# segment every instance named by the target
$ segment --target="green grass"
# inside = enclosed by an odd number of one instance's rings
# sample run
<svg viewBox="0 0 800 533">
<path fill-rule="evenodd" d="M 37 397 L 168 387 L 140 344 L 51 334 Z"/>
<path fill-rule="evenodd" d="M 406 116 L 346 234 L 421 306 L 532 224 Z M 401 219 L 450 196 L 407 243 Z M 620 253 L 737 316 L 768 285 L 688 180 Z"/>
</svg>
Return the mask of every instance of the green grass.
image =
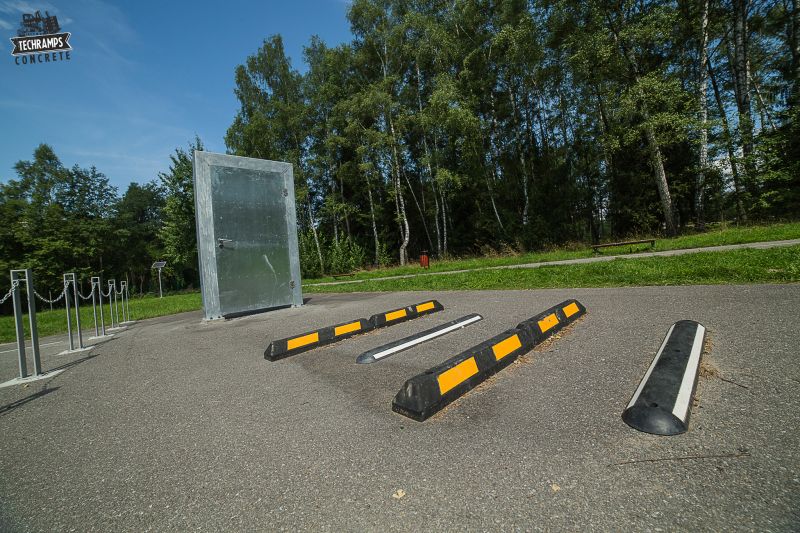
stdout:
<svg viewBox="0 0 800 533">
<path fill-rule="evenodd" d="M 631 286 L 664 285 L 779 283 L 800 282 L 800 246 L 759 250 L 740 250 L 717 252 L 703 252 L 671 257 L 652 257 L 632 259 L 616 259 L 610 261 L 575 265 L 550 266 L 528 269 L 479 270 L 474 272 L 419 277 L 338 285 L 309 287 L 304 292 L 347 292 L 518 289 Z"/>
<path fill-rule="evenodd" d="M 732 227 L 717 227 L 706 232 L 670 238 L 656 238 L 655 251 L 661 251 L 766 241 L 784 240 L 800 238 L 800 223 L 795 222 L 760 226 Z M 503 256 L 456 259 L 431 262 L 429 272 L 438 272 L 551 261 L 589 257 L 595 255 L 589 245 L 574 245 L 555 250 Z M 337 280 L 332 277 L 304 280 L 304 285 L 323 282 L 357 279 L 365 279 L 419 273 L 423 271 L 416 263 L 402 267 L 392 267 L 358 272 L 353 276 Z M 602 249 L 601 255 L 616 255 L 629 254 L 632 247 L 624 246 Z M 651 251 L 650 245 L 632 246 L 634 252 Z M 630 240 L 640 240 L 650 237 L 640 236 Z"/>
<path fill-rule="evenodd" d="M 786 283 L 800 282 L 800 245 L 782 248 L 700 253 L 671 257 L 625 259 L 577 265 L 548 266 L 531 269 L 481 270 L 456 274 L 426 276 L 382 281 L 368 280 L 362 283 L 327 286 L 305 287 L 305 293 L 324 292 L 513 289 L 709 284 Z M 724 229 L 701 234 L 658 240 L 656 250 L 665 250 L 796 238 L 800 237 L 800 223 Z M 468 259 L 433 263 L 432 272 L 537 262 L 591 256 L 591 249 L 578 250 L 564 250 L 516 256 Z M 131 299 L 131 318 L 137 320 L 201 309 L 200 292 L 167 295 L 162 299 L 150 296 Z M 59 334 L 67 330 L 64 308 L 37 313 L 37 323 L 40 336 Z M 0 316 L 0 342 L 12 342 L 15 338 L 13 316 Z M 405 267 L 360 274 L 355 278 L 384 276 L 420 272 L 419 267 Z M 81 319 L 84 330 L 93 327 L 92 305 L 81 305 Z M 26 318 L 25 328 L 28 335 L 28 323 Z"/>
<path fill-rule="evenodd" d="M 130 298 L 130 315 L 133 320 L 138 320 L 196 310 L 202 307 L 200 292 L 192 292 L 166 296 L 162 299 L 151 296 L 147 296 L 140 298 Z M 66 333 L 66 314 L 63 308 L 51 310 L 37 312 L 37 328 L 40 337 L 62 333 Z M 11 342 L 15 340 L 15 328 L 13 316 L 0 316 L 0 342 Z M 94 324 L 91 301 L 85 302 L 81 301 L 81 324 L 83 330 L 92 329 L 92 336 Z M 107 303 L 104 307 L 106 328 L 110 327 L 109 308 Z M 27 316 L 24 321 L 26 336 L 30 335 Z M 74 328 L 74 309 L 70 309 Z M 98 310 L 98 321 L 100 320 Z"/>
</svg>

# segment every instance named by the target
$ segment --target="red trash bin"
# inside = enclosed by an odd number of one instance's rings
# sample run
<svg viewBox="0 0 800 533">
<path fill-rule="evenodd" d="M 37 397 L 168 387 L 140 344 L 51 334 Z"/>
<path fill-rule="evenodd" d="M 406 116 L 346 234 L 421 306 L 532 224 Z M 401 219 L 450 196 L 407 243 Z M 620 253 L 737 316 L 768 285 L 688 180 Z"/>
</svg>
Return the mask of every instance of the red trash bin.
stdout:
<svg viewBox="0 0 800 533">
<path fill-rule="evenodd" d="M 429 259 L 428 252 L 424 250 L 423 250 L 420 255 L 420 266 L 423 268 L 429 268 Z"/>
</svg>

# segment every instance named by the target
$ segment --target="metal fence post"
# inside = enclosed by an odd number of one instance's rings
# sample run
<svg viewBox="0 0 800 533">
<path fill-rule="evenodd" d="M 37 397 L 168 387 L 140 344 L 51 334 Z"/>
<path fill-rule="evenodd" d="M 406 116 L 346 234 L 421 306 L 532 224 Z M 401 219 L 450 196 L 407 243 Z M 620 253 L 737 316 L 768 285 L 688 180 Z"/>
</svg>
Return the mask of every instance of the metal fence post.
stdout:
<svg viewBox="0 0 800 533">
<path fill-rule="evenodd" d="M 114 315 L 113 302 L 112 297 L 114 296 L 115 286 L 115 280 L 111 279 L 107 281 L 107 285 L 109 289 L 109 310 L 111 322 L 111 329 L 115 328 Z"/>
<path fill-rule="evenodd" d="M 11 270 L 12 296 L 14 310 L 20 380 L 28 377 L 27 359 L 25 343 L 25 335 L 22 317 L 22 301 L 20 284 L 23 280 L 26 285 L 26 293 L 28 304 L 28 309 L 31 339 L 31 347 L 33 358 L 34 376 L 42 375 L 42 367 L 39 346 L 34 295 L 35 291 L 31 269 L 19 270 Z M 24 272 L 24 278 L 20 277 Z"/>
<path fill-rule="evenodd" d="M 79 299 L 80 301 L 79 292 L 77 286 L 77 277 L 75 273 L 71 273 L 72 279 L 72 285 L 75 304 L 75 309 L 76 325 L 78 337 L 78 341 L 79 349 L 83 349 L 85 347 L 83 343 L 82 334 L 80 314 L 79 307 Z"/>
<path fill-rule="evenodd" d="M 99 333 L 97 317 L 97 297 L 95 293 L 97 283 L 95 282 L 100 278 L 94 277 L 90 277 L 90 284 L 92 300 L 93 312 L 94 327 L 95 333 L 95 338 L 99 337 Z"/>
<path fill-rule="evenodd" d="M 127 324 L 128 321 L 126 317 L 125 298 L 125 289 L 126 281 L 121 279 L 120 284 L 120 301 L 122 309 L 122 323 Z"/>
<path fill-rule="evenodd" d="M 67 320 L 67 333 L 69 341 L 69 351 L 74 351 L 74 345 L 70 312 L 70 292 L 68 289 L 69 277 L 68 279 L 69 274 L 64 274 L 63 277 L 65 297 L 65 304 Z"/>
<path fill-rule="evenodd" d="M 129 289 L 129 285 L 127 281 L 126 280 L 125 291 L 125 298 L 127 309 L 127 318 L 130 323 L 132 321 L 130 313 L 130 302 Z"/>
<path fill-rule="evenodd" d="M 19 277 L 19 270 L 11 270 L 12 295 L 14 312 L 17 345 L 20 379 L 27 377 L 27 364 L 25 348 L 25 341 L 24 330 L 22 320 L 22 310 L 20 298 Z"/>
<path fill-rule="evenodd" d="M 33 278 L 32 269 L 25 269 L 26 281 L 26 290 L 28 302 L 31 343 L 34 367 L 34 375 L 39 376 L 42 372 L 41 358 L 39 348 L 38 331 L 36 317 L 36 311 L 34 295 L 35 295 L 35 290 Z"/>
<path fill-rule="evenodd" d="M 122 326 L 121 325 L 119 317 L 119 309 L 118 300 L 117 296 L 118 294 L 116 286 L 116 282 L 115 282 L 113 287 L 114 295 L 113 293 L 114 301 L 114 306 L 116 317 L 116 322 L 118 327 Z"/>
</svg>

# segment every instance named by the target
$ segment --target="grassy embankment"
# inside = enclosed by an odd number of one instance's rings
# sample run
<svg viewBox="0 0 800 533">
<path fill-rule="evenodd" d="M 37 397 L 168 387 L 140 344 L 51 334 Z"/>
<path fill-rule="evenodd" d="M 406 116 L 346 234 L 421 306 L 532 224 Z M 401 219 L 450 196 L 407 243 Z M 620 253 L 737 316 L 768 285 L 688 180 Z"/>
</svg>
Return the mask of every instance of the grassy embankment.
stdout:
<svg viewBox="0 0 800 533">
<path fill-rule="evenodd" d="M 800 223 L 794 222 L 762 226 L 732 227 L 720 227 L 701 233 L 681 236 L 669 239 L 665 238 L 656 238 L 656 244 L 652 251 L 662 251 L 765 241 L 787 240 L 800 238 Z M 595 254 L 589 246 L 582 244 L 576 246 L 560 248 L 549 251 L 504 256 L 457 259 L 432 261 L 428 272 L 437 272 L 542 262 L 591 257 L 597 255 L 619 255 L 631 253 L 631 248 L 636 252 L 651 251 L 650 245 L 614 247 L 602 249 L 600 254 Z M 341 278 L 346 280 L 363 279 L 418 273 L 423 272 L 418 263 L 401 267 L 393 267 L 357 272 L 351 277 Z M 304 280 L 303 285 L 323 282 L 338 281 L 332 277 Z M 649 238 L 644 236 L 633 240 Z"/>
<path fill-rule="evenodd" d="M 364 291 L 517 289 L 664 285 L 775 283 L 800 282 L 800 246 L 763 250 L 742 250 L 702 253 L 671 257 L 641 258 L 634 260 L 618 260 L 576 265 L 550 266 L 531 269 L 482 270 L 463 273 L 329 286 L 305 287 L 304 292 L 341 292 Z M 680 249 L 738 243 L 800 238 L 800 223 L 756 227 L 732 228 L 670 239 L 657 239 L 656 250 Z M 590 248 L 501 257 L 481 258 L 436 262 L 431 265 L 431 272 L 539 262 L 593 256 Z M 150 296 L 131 300 L 131 317 L 136 320 L 201 309 L 200 293 L 184 293 L 160 298 Z M 66 332 L 64 308 L 37 313 L 37 321 L 40 337 Z M 378 277 L 422 272 L 417 266 L 358 273 L 353 279 Z M 0 321 L 0 342 L 11 342 L 15 339 L 13 316 L 1 316 Z M 93 327 L 91 305 L 81 305 L 81 316 L 84 329 Z M 628 249 L 609 250 L 605 255 L 616 255 Z"/>
<path fill-rule="evenodd" d="M 469 272 L 384 280 L 368 280 L 363 283 L 308 287 L 304 292 L 363 292 L 386 291 L 515 289 L 671 285 L 774 283 L 787 283 L 800 282 L 800 246 L 759 250 L 740 250 L 716 252 L 705 252 L 669 257 L 650 257 L 635 259 L 617 259 L 609 261 L 574 265 L 548 266 L 529 269 L 478 270 Z"/>
</svg>

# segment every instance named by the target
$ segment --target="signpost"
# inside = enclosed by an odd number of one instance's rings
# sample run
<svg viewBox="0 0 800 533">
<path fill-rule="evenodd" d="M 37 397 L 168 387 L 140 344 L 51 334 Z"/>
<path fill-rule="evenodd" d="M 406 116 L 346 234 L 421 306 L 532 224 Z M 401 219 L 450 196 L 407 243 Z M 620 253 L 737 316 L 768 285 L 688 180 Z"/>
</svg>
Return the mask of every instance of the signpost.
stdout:
<svg viewBox="0 0 800 533">
<path fill-rule="evenodd" d="M 163 298 L 161 278 L 161 272 L 162 268 L 166 266 L 166 261 L 155 261 L 151 267 L 151 269 L 158 269 L 159 289 L 159 298 Z"/>
</svg>

